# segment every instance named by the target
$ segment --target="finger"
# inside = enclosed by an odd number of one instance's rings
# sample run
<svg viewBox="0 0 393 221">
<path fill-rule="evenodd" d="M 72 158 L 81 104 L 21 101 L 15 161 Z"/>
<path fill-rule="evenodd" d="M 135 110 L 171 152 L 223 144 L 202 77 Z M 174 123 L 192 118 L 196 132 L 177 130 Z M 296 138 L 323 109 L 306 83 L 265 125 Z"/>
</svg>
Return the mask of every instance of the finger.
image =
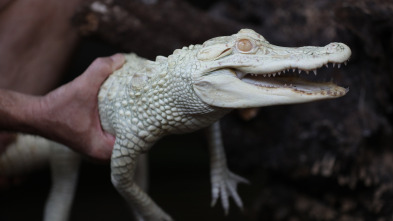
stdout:
<svg viewBox="0 0 393 221">
<path fill-rule="evenodd" d="M 115 136 L 106 132 L 104 132 L 103 136 L 103 140 L 104 140 L 102 144 L 104 145 L 103 150 L 103 155 L 106 159 L 110 159 L 112 153 L 116 138 Z"/>
<path fill-rule="evenodd" d="M 125 60 L 124 55 L 120 54 L 116 54 L 110 57 L 104 57 L 95 59 L 82 76 L 83 76 L 84 80 L 88 81 L 90 85 L 98 86 L 102 84 L 105 79 L 117 69 L 121 67 Z"/>
<path fill-rule="evenodd" d="M 86 154 L 93 158 L 99 160 L 106 161 L 110 159 L 112 154 L 113 147 L 116 139 L 113 135 L 103 131 L 99 131 L 98 133 L 93 133 L 91 136 L 92 140 L 90 145 L 91 145 L 90 151 Z"/>
<path fill-rule="evenodd" d="M 111 58 L 113 63 L 112 68 L 112 72 L 120 68 L 124 64 L 125 60 L 125 56 L 122 54 L 118 54 L 120 53 L 116 54 L 115 54 L 110 57 Z"/>
</svg>

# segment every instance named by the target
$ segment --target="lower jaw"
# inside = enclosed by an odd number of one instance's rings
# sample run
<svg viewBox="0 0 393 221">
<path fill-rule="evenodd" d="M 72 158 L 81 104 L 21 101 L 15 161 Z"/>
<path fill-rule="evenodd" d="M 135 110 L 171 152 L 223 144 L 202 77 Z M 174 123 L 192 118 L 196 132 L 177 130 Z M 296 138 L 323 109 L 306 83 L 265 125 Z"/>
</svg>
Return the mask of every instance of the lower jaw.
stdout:
<svg viewBox="0 0 393 221">
<path fill-rule="evenodd" d="M 263 88 L 287 88 L 304 93 L 309 94 L 323 94 L 335 96 L 340 96 L 344 95 L 348 90 L 330 82 L 315 82 L 304 79 L 300 77 L 289 76 L 271 77 L 264 77 L 260 75 L 252 76 L 249 75 L 241 79 L 243 82 L 257 86 Z"/>
</svg>

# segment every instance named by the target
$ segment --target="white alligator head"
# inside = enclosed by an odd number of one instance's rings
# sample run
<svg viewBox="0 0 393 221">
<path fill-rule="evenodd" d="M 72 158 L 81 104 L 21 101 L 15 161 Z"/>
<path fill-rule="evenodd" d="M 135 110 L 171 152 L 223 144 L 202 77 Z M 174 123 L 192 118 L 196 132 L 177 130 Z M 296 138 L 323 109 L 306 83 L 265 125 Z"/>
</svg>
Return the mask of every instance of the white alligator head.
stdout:
<svg viewBox="0 0 393 221">
<path fill-rule="evenodd" d="M 346 94 L 347 90 L 332 83 L 318 83 L 309 81 L 296 76 L 286 76 L 290 70 L 312 72 L 316 73 L 316 69 L 330 63 L 339 65 L 347 61 L 351 54 L 350 48 L 343 43 L 331 43 L 323 47 L 306 47 L 292 48 L 275 46 L 266 41 L 263 36 L 250 29 L 242 29 L 236 35 L 214 38 L 205 42 L 197 53 L 197 58 L 200 63 L 200 68 L 192 75 L 194 82 L 194 90 L 201 100 L 212 106 L 228 108 L 238 108 L 257 107 L 274 105 L 300 103 L 340 97 Z"/>
</svg>

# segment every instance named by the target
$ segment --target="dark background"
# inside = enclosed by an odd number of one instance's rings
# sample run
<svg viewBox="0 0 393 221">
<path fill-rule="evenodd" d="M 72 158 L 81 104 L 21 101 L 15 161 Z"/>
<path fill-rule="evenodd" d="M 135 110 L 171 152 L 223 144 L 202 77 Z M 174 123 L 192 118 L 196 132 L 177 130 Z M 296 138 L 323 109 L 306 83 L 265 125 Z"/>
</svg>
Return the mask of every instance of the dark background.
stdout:
<svg viewBox="0 0 393 221">
<path fill-rule="evenodd" d="M 343 42 L 352 48 L 352 57 L 347 67 L 318 71 L 319 77 L 325 80 L 333 79 L 339 84 L 349 88 L 349 93 L 342 98 L 300 105 L 267 107 L 260 109 L 255 117 L 250 120 L 244 118 L 244 112 L 235 111 L 224 118 L 221 122 L 229 167 L 236 173 L 249 179 L 252 185 L 240 185 L 240 194 L 245 204 L 245 210 L 240 212 L 232 201 L 230 215 L 225 217 L 220 205 L 210 209 L 210 192 L 208 154 L 204 131 L 183 135 L 169 136 L 157 143 L 150 152 L 150 196 L 176 220 L 281 220 L 296 221 L 301 220 L 378 221 L 393 220 L 393 138 L 392 133 L 393 93 L 393 2 L 388 0 L 221 0 L 188 1 L 174 0 L 102 0 L 98 1 L 88 1 L 76 13 L 72 22 L 84 37 L 69 66 L 67 81 L 79 74 L 98 56 L 106 56 L 116 52 L 134 52 L 152 60 L 158 55 L 168 56 L 175 49 L 186 45 L 201 43 L 212 37 L 236 33 L 240 28 L 253 28 L 273 44 L 283 46 L 324 45 L 336 41 Z M 72 213 L 71 220 L 133 220 L 123 201 L 111 185 L 108 166 L 86 162 L 82 164 L 79 184 Z M 50 186 L 49 172 L 45 170 L 40 173 L 25 177 L 22 184 L 0 194 L 0 220 L 40 220 L 45 199 Z M 108 9 L 103 13 L 92 9 L 92 2 L 98 2 Z"/>
</svg>

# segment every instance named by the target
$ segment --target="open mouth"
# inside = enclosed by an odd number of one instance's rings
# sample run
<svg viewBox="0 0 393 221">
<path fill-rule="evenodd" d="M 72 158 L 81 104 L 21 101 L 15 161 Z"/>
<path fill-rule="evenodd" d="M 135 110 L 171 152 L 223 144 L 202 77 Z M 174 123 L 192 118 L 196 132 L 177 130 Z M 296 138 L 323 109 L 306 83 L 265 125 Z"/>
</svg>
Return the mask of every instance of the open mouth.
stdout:
<svg viewBox="0 0 393 221">
<path fill-rule="evenodd" d="M 332 96 L 341 96 L 345 95 L 348 91 L 348 89 L 343 88 L 331 82 L 318 82 L 318 78 L 316 77 L 318 74 L 317 69 L 307 70 L 299 68 L 286 68 L 273 73 L 266 73 L 262 74 L 254 73 L 245 73 L 238 70 L 235 71 L 238 78 L 244 82 L 250 84 L 263 88 L 273 89 L 276 88 L 287 88 L 299 93 L 303 93 L 308 95 L 317 94 Z M 340 68 L 342 64 L 346 65 L 348 60 L 342 63 L 331 63 L 330 66 Z M 323 66 L 330 67 L 328 63 Z M 318 69 L 324 67 L 322 66 L 317 68 Z"/>
</svg>

